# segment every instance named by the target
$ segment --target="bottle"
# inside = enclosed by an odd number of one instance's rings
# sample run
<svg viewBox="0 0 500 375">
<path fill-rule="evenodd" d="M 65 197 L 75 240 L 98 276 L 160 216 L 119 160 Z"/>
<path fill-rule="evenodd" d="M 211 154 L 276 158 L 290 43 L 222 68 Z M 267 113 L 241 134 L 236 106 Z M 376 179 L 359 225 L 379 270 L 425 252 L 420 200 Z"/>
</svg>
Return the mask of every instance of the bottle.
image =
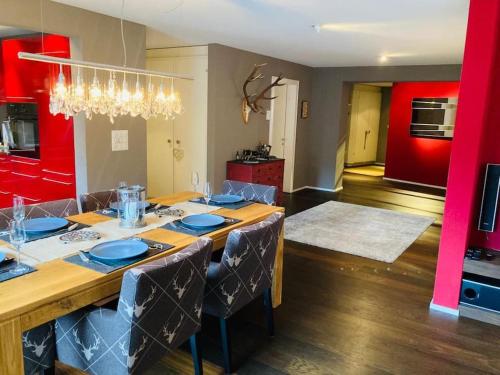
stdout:
<svg viewBox="0 0 500 375">
<path fill-rule="evenodd" d="M 236 154 L 236 160 L 240 160 L 241 159 L 239 151 L 237 151 Z"/>
</svg>

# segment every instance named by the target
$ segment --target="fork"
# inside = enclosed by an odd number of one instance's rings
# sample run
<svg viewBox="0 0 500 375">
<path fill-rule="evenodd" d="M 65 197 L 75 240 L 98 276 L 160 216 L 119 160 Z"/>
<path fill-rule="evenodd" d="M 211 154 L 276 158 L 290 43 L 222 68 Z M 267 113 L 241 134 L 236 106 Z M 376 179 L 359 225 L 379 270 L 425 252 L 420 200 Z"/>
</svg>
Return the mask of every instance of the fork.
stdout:
<svg viewBox="0 0 500 375">
<path fill-rule="evenodd" d="M 85 262 L 86 263 L 94 263 L 108 267 L 110 266 L 106 264 L 94 259 L 90 258 L 91 257 L 87 253 L 83 251 L 79 251 L 78 253 L 81 260 Z"/>
</svg>

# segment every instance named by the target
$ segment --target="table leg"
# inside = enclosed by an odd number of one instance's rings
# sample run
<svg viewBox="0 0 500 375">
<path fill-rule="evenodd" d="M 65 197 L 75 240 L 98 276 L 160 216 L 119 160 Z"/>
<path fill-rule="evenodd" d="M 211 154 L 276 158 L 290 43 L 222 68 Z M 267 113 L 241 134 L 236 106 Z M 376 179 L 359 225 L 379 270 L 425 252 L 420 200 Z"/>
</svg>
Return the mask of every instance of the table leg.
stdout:
<svg viewBox="0 0 500 375">
<path fill-rule="evenodd" d="M 0 323 L 0 373 L 7 375 L 20 375 L 24 374 L 24 367 L 22 345 L 22 334 L 20 321 L 19 317 L 14 319 Z"/>
<path fill-rule="evenodd" d="M 278 241 L 278 245 L 276 255 L 273 277 L 272 290 L 272 299 L 273 307 L 276 308 L 281 304 L 282 300 L 282 285 L 283 265 L 284 243 L 284 227 L 281 231 Z"/>
</svg>

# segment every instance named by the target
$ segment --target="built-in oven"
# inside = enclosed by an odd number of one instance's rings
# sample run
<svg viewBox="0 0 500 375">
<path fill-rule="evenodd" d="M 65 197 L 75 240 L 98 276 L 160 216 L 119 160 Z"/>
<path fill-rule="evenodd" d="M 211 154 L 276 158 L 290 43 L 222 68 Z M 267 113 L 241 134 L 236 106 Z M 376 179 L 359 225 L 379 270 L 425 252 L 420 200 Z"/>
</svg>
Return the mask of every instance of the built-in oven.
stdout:
<svg viewBox="0 0 500 375">
<path fill-rule="evenodd" d="M 412 115 L 410 127 L 410 135 L 416 137 L 433 138 L 448 139 L 452 139 L 453 137 L 457 107 L 457 98 L 434 98 L 429 97 L 425 98 L 413 98 L 412 103 Z"/>
<path fill-rule="evenodd" d="M 37 159 L 40 158 L 38 115 L 38 109 L 36 104 L 32 103 L 8 103 L 2 112 L 4 117 L 1 132 L 3 146 L 8 146 L 10 155 L 20 156 Z"/>
</svg>

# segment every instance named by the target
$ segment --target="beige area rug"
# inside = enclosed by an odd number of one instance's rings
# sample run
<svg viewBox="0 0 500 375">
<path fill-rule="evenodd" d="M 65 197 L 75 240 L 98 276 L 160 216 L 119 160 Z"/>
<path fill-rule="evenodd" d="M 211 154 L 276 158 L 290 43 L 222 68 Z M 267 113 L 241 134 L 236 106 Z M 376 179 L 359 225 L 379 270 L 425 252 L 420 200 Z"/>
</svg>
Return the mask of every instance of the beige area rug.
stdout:
<svg viewBox="0 0 500 375">
<path fill-rule="evenodd" d="M 385 167 L 383 166 L 372 165 L 370 166 L 365 166 L 355 167 L 345 168 L 343 172 L 369 176 L 376 177 L 383 177 L 385 172 Z"/>
<path fill-rule="evenodd" d="M 322 248 L 351 254 L 389 263 L 393 262 L 434 222 L 434 218 L 382 209 L 331 201 L 325 203 L 289 217 L 285 221 L 285 239 Z"/>
</svg>

